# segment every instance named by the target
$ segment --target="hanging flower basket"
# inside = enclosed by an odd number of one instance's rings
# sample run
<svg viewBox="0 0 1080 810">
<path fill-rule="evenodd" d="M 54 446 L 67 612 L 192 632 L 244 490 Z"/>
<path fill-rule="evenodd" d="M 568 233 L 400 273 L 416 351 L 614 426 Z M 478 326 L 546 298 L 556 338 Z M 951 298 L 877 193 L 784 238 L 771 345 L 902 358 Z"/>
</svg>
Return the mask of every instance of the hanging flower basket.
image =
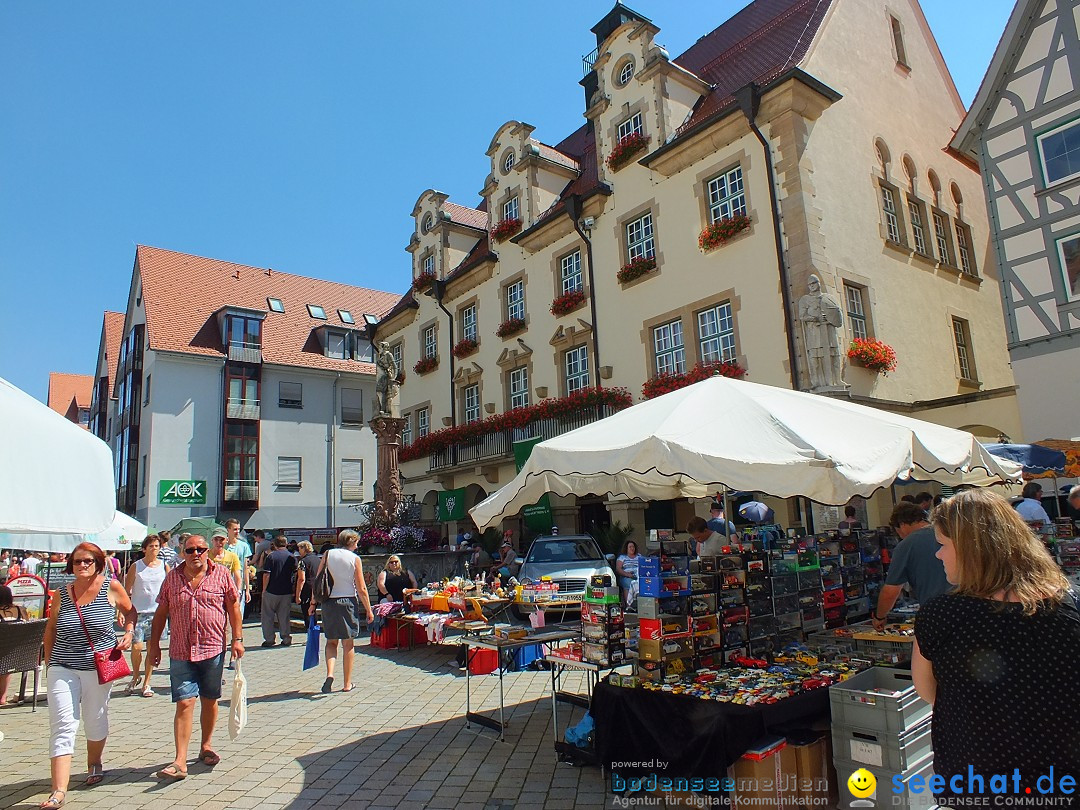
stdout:
<svg viewBox="0 0 1080 810">
<path fill-rule="evenodd" d="M 656 262 L 655 257 L 640 257 L 632 260 L 618 271 L 617 276 L 617 280 L 622 284 L 628 283 L 654 270 L 656 266 Z"/>
<path fill-rule="evenodd" d="M 516 318 L 510 318 L 499 325 L 496 331 L 497 336 L 504 338 L 509 337 L 522 331 L 528 326 L 524 319 Z"/>
<path fill-rule="evenodd" d="M 457 342 L 453 348 L 452 352 L 455 357 L 459 359 L 468 355 L 477 350 L 479 344 L 476 340 L 469 338 L 464 338 Z"/>
<path fill-rule="evenodd" d="M 671 392 L 716 375 L 738 379 L 746 375 L 746 370 L 735 362 L 725 362 L 715 361 L 706 363 L 699 363 L 687 372 L 671 374 L 661 374 L 645 382 L 642 387 L 642 399 L 650 399 Z"/>
<path fill-rule="evenodd" d="M 491 229 L 490 234 L 493 239 L 498 242 L 504 241 L 520 231 L 522 224 L 521 218 L 509 218 L 503 220 L 498 223 Z"/>
<path fill-rule="evenodd" d="M 701 231 L 698 241 L 700 248 L 706 252 L 724 244 L 739 233 L 749 228 L 751 223 L 749 216 L 739 214 L 728 218 L 724 218 L 714 222 Z"/>
<path fill-rule="evenodd" d="M 606 160 L 607 167 L 613 171 L 616 171 L 628 163 L 634 155 L 646 148 L 650 138 L 641 133 L 631 133 L 620 140 L 613 148 Z"/>
<path fill-rule="evenodd" d="M 563 294 L 555 298 L 552 303 L 550 309 L 551 313 L 557 317 L 565 315 L 575 310 L 585 302 L 585 293 L 581 290 L 575 290 Z"/>
<path fill-rule="evenodd" d="M 850 360 L 870 370 L 886 375 L 897 368 L 897 357 L 894 349 L 886 343 L 873 338 L 856 338 L 851 343 L 847 355 Z"/>
<path fill-rule="evenodd" d="M 413 283 L 413 291 L 420 292 L 432 284 L 436 279 L 435 273 L 430 271 L 426 271 L 420 273 L 415 279 Z"/>
<path fill-rule="evenodd" d="M 414 366 L 414 372 L 418 374 L 425 374 L 437 368 L 438 364 L 438 360 L 437 356 L 430 356 L 428 357 L 424 357 L 417 361 Z"/>
</svg>

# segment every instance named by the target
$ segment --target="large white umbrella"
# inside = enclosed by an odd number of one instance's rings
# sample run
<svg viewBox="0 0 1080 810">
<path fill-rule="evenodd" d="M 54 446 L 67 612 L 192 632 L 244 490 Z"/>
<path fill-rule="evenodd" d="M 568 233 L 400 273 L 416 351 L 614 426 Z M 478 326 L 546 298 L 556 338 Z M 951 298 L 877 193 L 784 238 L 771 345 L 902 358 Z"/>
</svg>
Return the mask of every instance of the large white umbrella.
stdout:
<svg viewBox="0 0 1080 810">
<path fill-rule="evenodd" d="M 1020 482 L 1020 465 L 992 455 L 969 433 L 841 400 L 722 377 L 715 377 L 636 405 L 610 417 L 538 444 L 517 477 L 469 511 L 480 530 L 538 500 L 542 494 L 599 494 L 648 500 L 706 496 L 721 488 L 761 492 L 782 498 L 804 496 L 824 504 L 844 504 L 856 495 L 866 497 L 899 479 L 932 480 L 954 486 Z"/>
<path fill-rule="evenodd" d="M 93 542 L 103 550 L 122 551 L 140 547 L 142 541 L 148 534 L 147 526 L 126 514 L 114 510 L 113 522 L 103 532 L 82 534 L 12 533 L 0 533 L 0 548 L 40 551 L 51 553 L 69 553 L 80 543 L 84 541 Z"/>
<path fill-rule="evenodd" d="M 0 531 L 61 534 L 102 532 L 113 522 L 116 503 L 111 449 L 97 437 L 58 414 L 5 380 L 0 379 L 0 423 L 5 425 L 0 466 Z"/>
</svg>

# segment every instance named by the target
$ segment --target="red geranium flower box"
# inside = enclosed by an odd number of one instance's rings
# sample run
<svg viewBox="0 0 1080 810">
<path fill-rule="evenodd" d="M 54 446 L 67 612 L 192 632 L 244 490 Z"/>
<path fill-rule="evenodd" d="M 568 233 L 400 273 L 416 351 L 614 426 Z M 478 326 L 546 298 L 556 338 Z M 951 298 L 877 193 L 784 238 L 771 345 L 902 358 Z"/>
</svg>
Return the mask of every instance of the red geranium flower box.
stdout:
<svg viewBox="0 0 1080 810">
<path fill-rule="evenodd" d="M 425 374 L 437 368 L 438 364 L 438 360 L 437 356 L 429 356 L 422 358 L 415 363 L 414 370 L 417 374 Z"/>
<path fill-rule="evenodd" d="M 628 283 L 652 271 L 656 266 L 656 262 L 655 257 L 640 257 L 632 260 L 621 268 L 617 274 L 617 280 L 622 284 Z"/>
<path fill-rule="evenodd" d="M 716 375 L 739 379 L 746 375 L 746 370 L 737 363 L 728 361 L 715 361 L 706 363 L 699 363 L 685 373 L 661 374 L 645 382 L 642 387 L 642 399 L 649 399 L 671 392 Z"/>
<path fill-rule="evenodd" d="M 511 336 L 524 330 L 527 326 L 526 320 L 519 318 L 510 318 L 502 323 L 496 330 L 496 335 L 502 338 Z"/>
<path fill-rule="evenodd" d="M 618 141 L 606 159 L 606 163 L 609 169 L 616 171 L 629 162 L 635 154 L 646 148 L 650 138 L 641 133 L 631 133 Z"/>
<path fill-rule="evenodd" d="M 750 227 L 751 222 L 748 216 L 739 214 L 731 217 L 718 220 L 702 230 L 699 236 L 699 247 L 703 250 L 707 251 L 720 246 L 724 244 L 736 235 Z"/>
<path fill-rule="evenodd" d="M 555 298 L 552 303 L 550 309 L 551 313 L 558 317 L 569 313 L 573 311 L 583 304 L 585 300 L 585 293 L 581 290 L 575 290 L 563 294 Z"/>
<path fill-rule="evenodd" d="M 522 223 L 521 219 L 517 218 L 509 218 L 501 221 L 492 228 L 490 234 L 493 239 L 498 242 L 502 242 L 515 234 L 521 229 Z"/>
<path fill-rule="evenodd" d="M 455 357 L 459 359 L 472 353 L 477 349 L 479 344 L 476 340 L 469 338 L 464 338 L 457 342 L 453 348 L 452 352 Z"/>
<path fill-rule="evenodd" d="M 856 338 L 851 343 L 847 354 L 851 360 L 869 369 L 886 375 L 897 368 L 897 357 L 894 349 L 886 343 L 873 338 Z"/>
<path fill-rule="evenodd" d="M 414 291 L 420 292 L 431 284 L 436 280 L 436 276 L 434 272 L 426 271 L 418 274 L 413 283 L 413 287 Z"/>
</svg>

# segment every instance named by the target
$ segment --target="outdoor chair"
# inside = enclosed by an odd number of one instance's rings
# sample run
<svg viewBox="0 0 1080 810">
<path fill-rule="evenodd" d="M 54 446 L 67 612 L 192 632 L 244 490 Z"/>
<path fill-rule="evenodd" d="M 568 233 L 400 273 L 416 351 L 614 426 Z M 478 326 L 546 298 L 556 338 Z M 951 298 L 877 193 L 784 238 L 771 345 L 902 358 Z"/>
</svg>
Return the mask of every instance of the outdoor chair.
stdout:
<svg viewBox="0 0 1080 810">
<path fill-rule="evenodd" d="M 34 679 L 32 711 L 36 711 L 36 703 L 38 694 L 42 645 L 47 620 L 24 622 L 0 622 L 0 674 L 15 674 L 20 672 L 23 676 L 19 696 L 20 701 L 25 697 L 26 674 L 32 671 Z"/>
</svg>

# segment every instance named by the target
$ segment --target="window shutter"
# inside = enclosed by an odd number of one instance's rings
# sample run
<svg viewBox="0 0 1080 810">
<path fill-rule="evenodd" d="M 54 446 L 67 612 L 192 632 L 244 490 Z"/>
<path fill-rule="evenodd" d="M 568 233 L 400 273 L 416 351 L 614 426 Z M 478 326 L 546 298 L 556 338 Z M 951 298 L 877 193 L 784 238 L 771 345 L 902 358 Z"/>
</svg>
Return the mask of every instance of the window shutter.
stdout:
<svg viewBox="0 0 1080 810">
<path fill-rule="evenodd" d="M 278 464 L 277 481 L 278 486 L 292 486 L 299 487 L 301 484 L 301 477 L 302 461 L 300 457 L 278 457 L 277 464 Z"/>
<path fill-rule="evenodd" d="M 279 407 L 291 407 L 298 408 L 302 407 L 302 383 L 281 381 L 279 384 Z"/>
<path fill-rule="evenodd" d="M 341 388 L 341 420 L 343 424 L 363 424 L 362 391 L 359 389 Z"/>
<path fill-rule="evenodd" d="M 363 502 L 363 459 L 342 459 L 341 474 L 341 501 L 346 502 L 354 501 Z"/>
</svg>

